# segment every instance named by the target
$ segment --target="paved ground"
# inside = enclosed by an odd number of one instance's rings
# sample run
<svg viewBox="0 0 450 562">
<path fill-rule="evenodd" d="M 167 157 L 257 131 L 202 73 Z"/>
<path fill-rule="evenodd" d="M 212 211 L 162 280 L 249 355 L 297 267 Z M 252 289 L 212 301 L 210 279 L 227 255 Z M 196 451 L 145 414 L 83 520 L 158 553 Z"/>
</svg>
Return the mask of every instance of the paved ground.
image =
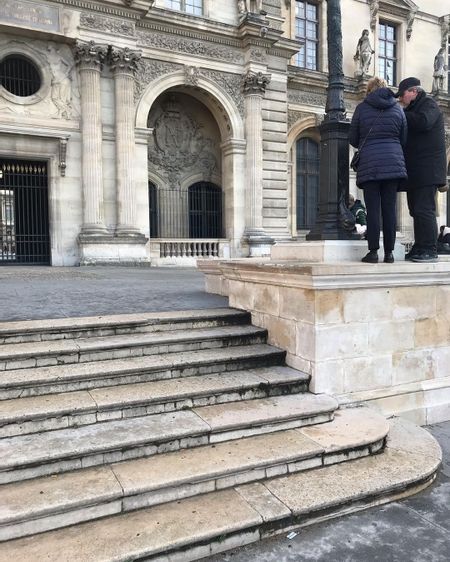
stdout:
<svg viewBox="0 0 450 562">
<path fill-rule="evenodd" d="M 0 321 L 127 313 L 151 311 L 180 310 L 203 308 L 216 308 L 227 306 L 227 299 L 219 296 L 205 293 L 203 275 L 195 269 L 181 268 L 143 268 L 108 267 L 72 267 L 62 268 L 40 267 L 0 267 Z"/>
<path fill-rule="evenodd" d="M 219 555 L 207 558 L 207 562 L 394 562 L 448 562 L 450 558 L 450 421 L 428 428 L 439 441 L 444 453 L 444 461 L 438 477 L 433 485 L 422 493 L 402 501 L 371 509 L 312 526 L 299 529 L 297 536 L 290 540 L 284 535 Z"/>
<path fill-rule="evenodd" d="M 439 476 L 432 487 L 416 497 L 302 529 L 294 539 L 288 540 L 284 535 L 248 547 L 209 558 L 209 562 L 386 562 L 448 562 L 450 558 L 450 422 L 433 426 L 429 429 L 441 443 L 445 459 Z M 215 308 L 227 306 L 227 299 L 203 292 L 203 275 L 192 268 L 134 268 L 86 267 L 80 268 L 0 267 L 0 321 L 139 312 L 204 308 Z"/>
</svg>

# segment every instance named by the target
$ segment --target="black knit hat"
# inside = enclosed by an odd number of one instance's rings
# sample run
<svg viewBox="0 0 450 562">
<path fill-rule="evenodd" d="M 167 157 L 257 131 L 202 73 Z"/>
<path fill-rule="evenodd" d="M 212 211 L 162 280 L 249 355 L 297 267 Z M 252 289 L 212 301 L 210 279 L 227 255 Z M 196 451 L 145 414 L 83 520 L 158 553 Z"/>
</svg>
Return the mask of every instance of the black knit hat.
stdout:
<svg viewBox="0 0 450 562">
<path fill-rule="evenodd" d="M 415 86 L 420 86 L 421 84 L 420 80 L 417 78 L 413 77 L 410 77 L 403 79 L 400 83 L 398 87 L 398 92 L 393 96 L 395 97 L 399 97 L 403 95 L 407 90 Z"/>
</svg>

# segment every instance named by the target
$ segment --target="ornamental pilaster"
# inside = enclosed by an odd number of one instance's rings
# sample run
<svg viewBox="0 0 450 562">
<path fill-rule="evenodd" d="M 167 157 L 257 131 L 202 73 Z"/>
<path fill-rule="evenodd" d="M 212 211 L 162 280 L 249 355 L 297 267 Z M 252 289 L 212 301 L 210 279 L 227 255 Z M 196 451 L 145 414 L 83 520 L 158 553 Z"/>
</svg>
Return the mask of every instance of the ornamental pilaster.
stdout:
<svg viewBox="0 0 450 562">
<path fill-rule="evenodd" d="M 94 41 L 86 42 L 78 41 L 74 47 L 74 57 L 80 76 L 81 114 L 82 150 L 82 179 L 84 204 L 83 209 L 83 223 L 81 235 L 96 235 L 106 233 L 103 210 L 103 181 L 102 158 L 102 132 L 100 82 L 100 75 L 107 51 L 107 46 L 95 44 Z"/>
<path fill-rule="evenodd" d="M 135 125 L 134 120 L 135 111 L 134 100 L 134 76 L 137 69 L 137 64 L 141 57 L 141 52 L 131 50 L 127 47 L 123 48 L 112 47 L 110 51 L 110 65 L 114 77 L 115 99 L 116 154 L 116 180 L 117 184 L 116 193 L 117 222 L 116 231 L 117 236 L 141 236 L 136 225 L 136 196 L 134 182 Z"/>
<path fill-rule="evenodd" d="M 263 158 L 262 103 L 265 92 L 270 80 L 270 75 L 249 70 L 242 78 L 242 88 L 245 98 L 245 126 L 247 146 L 246 157 L 247 184 L 246 195 L 246 204 L 247 212 L 244 236 L 248 241 L 251 255 L 257 256 L 266 254 L 273 240 L 266 235 L 263 228 L 263 198 L 262 194 L 263 188 Z"/>
</svg>

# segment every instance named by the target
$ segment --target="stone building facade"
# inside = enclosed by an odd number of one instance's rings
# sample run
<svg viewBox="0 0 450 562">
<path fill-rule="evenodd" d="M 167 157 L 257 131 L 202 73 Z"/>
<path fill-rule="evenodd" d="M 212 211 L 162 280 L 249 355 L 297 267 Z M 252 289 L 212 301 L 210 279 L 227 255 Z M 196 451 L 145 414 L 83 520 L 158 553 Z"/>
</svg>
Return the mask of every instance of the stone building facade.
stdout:
<svg viewBox="0 0 450 562">
<path fill-rule="evenodd" d="M 274 241 L 304 236 L 313 222 L 318 183 L 319 139 L 318 127 L 324 114 L 327 80 L 326 1 L 262 0 L 53 0 L 1 0 L 0 17 L 0 263 L 47 263 L 55 266 L 100 263 L 160 264 L 193 262 L 197 257 L 239 257 L 266 255 Z M 448 75 L 433 78 L 435 54 L 443 47 L 448 58 L 450 17 L 439 0 L 342 0 L 344 50 L 345 98 L 349 117 L 363 96 L 367 78 L 375 73 L 386 75 L 394 87 L 404 76 L 419 75 L 426 90 L 432 92 L 449 117 Z M 353 56 L 363 29 L 367 29 L 372 52 L 363 60 Z M 406 242 L 412 231 L 404 200 L 399 209 L 399 228 Z M 450 222 L 446 194 L 439 201 L 442 222 Z M 350 189 L 356 193 L 353 177 Z"/>
</svg>

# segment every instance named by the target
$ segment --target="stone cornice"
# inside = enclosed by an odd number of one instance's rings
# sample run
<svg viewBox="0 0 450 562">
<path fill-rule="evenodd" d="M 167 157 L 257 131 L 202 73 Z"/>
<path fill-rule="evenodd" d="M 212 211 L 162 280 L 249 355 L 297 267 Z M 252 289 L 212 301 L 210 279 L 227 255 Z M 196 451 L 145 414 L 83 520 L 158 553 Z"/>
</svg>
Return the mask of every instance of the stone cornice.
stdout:
<svg viewBox="0 0 450 562">
<path fill-rule="evenodd" d="M 142 13 L 133 9 L 129 8 L 123 3 L 121 1 L 117 3 L 111 3 L 97 2 L 89 0 L 46 0 L 53 4 L 70 6 L 82 10 L 87 10 L 114 16 L 122 17 L 136 20 L 142 18 Z"/>
<path fill-rule="evenodd" d="M 450 272 L 450 262 L 423 265 L 408 263 L 397 263 L 388 269 L 382 264 L 369 266 L 354 262 L 330 264 L 316 264 L 296 262 L 283 262 L 247 263 L 243 261 L 223 261 L 217 264 L 220 272 L 226 279 L 280 286 L 322 290 L 336 290 L 354 288 L 366 289 L 380 287 L 429 286 L 448 284 Z"/>
</svg>

